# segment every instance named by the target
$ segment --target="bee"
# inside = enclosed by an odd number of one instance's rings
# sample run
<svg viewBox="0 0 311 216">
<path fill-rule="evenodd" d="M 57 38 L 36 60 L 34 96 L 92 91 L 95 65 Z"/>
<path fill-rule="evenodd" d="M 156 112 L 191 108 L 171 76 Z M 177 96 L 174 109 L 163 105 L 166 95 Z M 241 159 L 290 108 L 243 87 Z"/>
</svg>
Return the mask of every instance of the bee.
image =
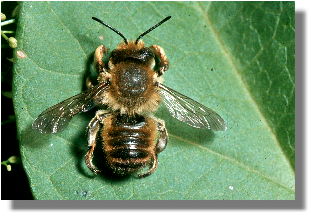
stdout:
<svg viewBox="0 0 311 216">
<path fill-rule="evenodd" d="M 97 106 L 104 106 L 109 108 L 98 110 L 95 116 L 87 126 L 87 140 L 89 148 L 85 156 L 85 161 L 88 168 L 95 173 L 101 172 L 93 163 L 93 154 L 97 143 L 101 140 L 106 163 L 116 175 L 126 175 L 138 172 L 149 166 L 148 170 L 139 174 L 139 178 L 150 175 L 156 170 L 158 163 L 158 154 L 166 148 L 168 136 L 164 121 L 153 117 L 152 113 L 156 111 L 161 101 L 163 101 L 169 112 L 176 119 L 196 128 L 205 128 L 217 131 L 226 130 L 225 121 L 215 112 L 211 109 L 176 91 L 162 84 L 162 76 L 169 67 L 169 62 L 163 49 L 157 45 L 146 47 L 141 38 L 171 18 L 170 15 L 143 33 L 134 41 L 128 41 L 124 35 L 114 28 L 97 18 L 91 18 L 107 27 L 122 37 L 123 41 L 110 54 L 108 64 L 103 61 L 104 57 L 108 56 L 108 49 L 103 45 L 99 46 L 94 52 L 94 64 L 98 71 L 97 84 L 93 85 L 91 81 L 87 80 L 88 89 L 49 108 L 41 113 L 31 126 L 42 133 L 56 133 L 64 129 L 72 118 L 79 113 L 88 111 Z"/>
</svg>

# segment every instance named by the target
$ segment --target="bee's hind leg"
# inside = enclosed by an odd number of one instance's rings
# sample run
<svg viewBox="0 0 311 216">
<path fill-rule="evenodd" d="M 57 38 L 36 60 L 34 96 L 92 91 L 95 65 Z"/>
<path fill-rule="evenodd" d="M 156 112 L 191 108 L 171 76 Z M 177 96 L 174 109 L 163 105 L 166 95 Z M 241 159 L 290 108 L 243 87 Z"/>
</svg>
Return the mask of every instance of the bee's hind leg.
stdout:
<svg viewBox="0 0 311 216">
<path fill-rule="evenodd" d="M 100 128 L 100 122 L 96 115 L 90 122 L 88 125 L 88 139 L 87 137 L 88 143 L 88 148 L 89 148 L 85 156 L 85 162 L 87 166 L 90 170 L 96 174 L 100 172 L 93 163 L 93 155 L 96 145 L 96 139 L 98 132 Z"/>
<path fill-rule="evenodd" d="M 157 128 L 159 135 L 158 140 L 156 146 L 156 154 L 153 154 L 150 163 L 150 167 L 148 171 L 146 173 L 140 174 L 137 176 L 140 178 L 146 177 L 150 175 L 157 169 L 158 165 L 158 161 L 157 154 L 158 154 L 166 148 L 168 139 L 168 134 L 165 126 L 165 122 L 162 120 L 154 118 L 154 119 L 157 123 Z"/>
<path fill-rule="evenodd" d="M 165 126 L 165 122 L 164 121 L 160 119 L 156 119 L 157 121 L 157 129 L 159 134 L 158 141 L 156 146 L 157 154 L 161 152 L 166 148 L 168 140 L 168 134 Z"/>
<path fill-rule="evenodd" d="M 85 162 L 87 166 L 90 170 L 96 174 L 100 172 L 100 171 L 93 163 L 93 156 L 96 145 L 97 139 L 97 135 L 100 129 L 103 125 L 103 121 L 106 116 L 109 115 L 109 111 L 105 110 L 98 110 L 96 113 L 95 117 L 93 118 L 92 119 L 88 125 L 88 133 L 87 131 L 88 139 L 87 137 L 88 143 L 88 148 L 89 148 L 85 156 Z"/>
<path fill-rule="evenodd" d="M 157 156 L 158 155 L 154 154 L 153 153 L 152 158 L 150 162 L 150 167 L 148 171 L 144 173 L 140 174 L 138 174 L 139 179 L 140 178 L 143 178 L 148 176 L 152 174 L 156 170 L 158 166 L 158 161 Z"/>
</svg>

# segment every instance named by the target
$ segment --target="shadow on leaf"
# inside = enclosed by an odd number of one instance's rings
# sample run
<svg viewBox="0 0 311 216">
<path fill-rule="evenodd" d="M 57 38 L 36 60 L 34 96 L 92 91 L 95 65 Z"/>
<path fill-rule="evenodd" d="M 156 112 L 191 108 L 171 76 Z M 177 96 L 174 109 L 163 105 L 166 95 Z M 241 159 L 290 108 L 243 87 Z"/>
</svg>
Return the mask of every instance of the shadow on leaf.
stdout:
<svg viewBox="0 0 311 216">
<path fill-rule="evenodd" d="M 166 126 L 169 136 L 171 135 L 181 139 L 186 140 L 202 145 L 211 145 L 214 139 L 215 135 L 213 131 L 205 129 L 202 129 L 194 128 L 186 124 L 175 119 L 169 114 L 168 110 L 161 106 L 158 112 L 157 111 L 157 116 L 161 119 L 165 120 Z"/>
<path fill-rule="evenodd" d="M 52 138 L 53 134 L 42 134 L 32 128 L 32 124 L 29 124 L 21 133 L 21 144 L 32 148 L 40 148 L 45 147 L 50 144 L 49 139 Z"/>
</svg>

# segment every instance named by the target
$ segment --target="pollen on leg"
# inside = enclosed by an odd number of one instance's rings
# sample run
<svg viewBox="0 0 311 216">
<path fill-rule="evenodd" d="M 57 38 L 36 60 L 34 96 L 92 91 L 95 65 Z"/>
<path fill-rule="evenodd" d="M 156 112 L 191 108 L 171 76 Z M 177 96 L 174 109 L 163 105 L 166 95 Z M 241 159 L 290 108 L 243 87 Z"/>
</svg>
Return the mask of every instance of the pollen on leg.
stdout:
<svg viewBox="0 0 311 216">
<path fill-rule="evenodd" d="M 152 49 L 153 49 L 155 54 L 160 61 L 159 66 L 159 68 L 158 71 L 160 77 L 164 72 L 168 70 L 169 66 L 169 62 L 167 57 L 163 48 L 157 45 L 153 45 L 149 47 Z"/>
<path fill-rule="evenodd" d="M 95 50 L 94 57 L 94 61 L 96 68 L 99 72 L 106 72 L 106 69 L 103 67 L 105 66 L 103 60 L 104 56 L 107 52 L 107 48 L 103 45 L 101 45 Z"/>
</svg>

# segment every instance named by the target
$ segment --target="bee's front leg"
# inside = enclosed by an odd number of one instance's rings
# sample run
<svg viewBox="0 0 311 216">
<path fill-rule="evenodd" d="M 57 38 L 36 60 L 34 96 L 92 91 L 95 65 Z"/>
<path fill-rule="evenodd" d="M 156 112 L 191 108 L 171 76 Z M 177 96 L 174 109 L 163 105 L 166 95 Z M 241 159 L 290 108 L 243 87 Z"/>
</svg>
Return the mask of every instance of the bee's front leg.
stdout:
<svg viewBox="0 0 311 216">
<path fill-rule="evenodd" d="M 169 66 L 169 62 L 167 57 L 163 48 L 157 45 L 153 45 L 149 47 L 153 50 L 156 57 L 159 62 L 158 63 L 156 70 L 159 76 L 163 75 L 164 72 L 168 70 Z"/>
<path fill-rule="evenodd" d="M 94 63 L 95 67 L 99 74 L 97 79 L 98 79 L 99 82 L 104 81 L 104 80 L 106 77 L 107 71 L 107 67 L 106 69 L 105 64 L 103 60 L 105 56 L 108 52 L 108 49 L 103 45 L 101 45 L 95 50 L 94 55 Z M 89 76 L 86 80 L 86 84 L 87 88 L 92 88 L 94 85 L 91 80 Z"/>
<path fill-rule="evenodd" d="M 107 55 L 108 50 L 104 45 L 100 45 L 95 51 L 94 56 L 94 63 L 96 68 L 99 73 L 106 72 L 107 72 L 107 70 L 105 66 L 105 64 L 103 60 L 105 56 L 106 55 Z"/>
</svg>

